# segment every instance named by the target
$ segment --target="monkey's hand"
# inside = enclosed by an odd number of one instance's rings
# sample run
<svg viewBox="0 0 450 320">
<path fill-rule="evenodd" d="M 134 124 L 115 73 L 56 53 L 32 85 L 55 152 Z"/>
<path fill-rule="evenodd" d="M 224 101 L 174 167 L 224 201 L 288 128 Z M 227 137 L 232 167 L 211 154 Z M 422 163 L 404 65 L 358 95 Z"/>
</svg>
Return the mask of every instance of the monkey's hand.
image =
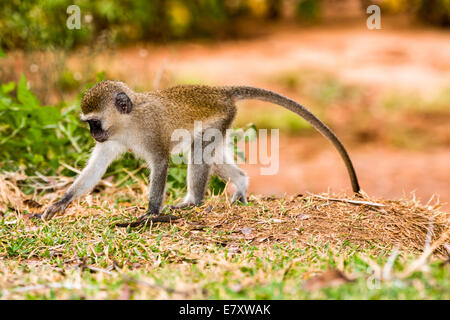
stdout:
<svg viewBox="0 0 450 320">
<path fill-rule="evenodd" d="M 66 200 L 65 202 L 63 198 L 62 200 L 60 200 L 55 203 L 48 208 L 47 209 L 42 216 L 42 219 L 45 220 L 50 220 L 55 214 L 59 212 L 63 213 L 69 204 Z"/>
</svg>

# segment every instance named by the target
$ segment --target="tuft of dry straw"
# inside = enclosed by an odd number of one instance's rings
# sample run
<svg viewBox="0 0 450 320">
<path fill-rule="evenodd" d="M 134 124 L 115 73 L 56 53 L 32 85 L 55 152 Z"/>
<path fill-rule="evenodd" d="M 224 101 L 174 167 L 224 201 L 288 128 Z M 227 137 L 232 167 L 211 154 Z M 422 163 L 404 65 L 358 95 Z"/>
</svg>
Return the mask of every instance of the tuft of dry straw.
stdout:
<svg viewBox="0 0 450 320">
<path fill-rule="evenodd" d="M 237 240 L 244 239 L 257 245 L 263 243 L 275 241 L 289 243 L 295 240 L 306 245 L 311 242 L 311 237 L 320 242 L 339 246 L 347 242 L 364 247 L 377 247 L 380 251 L 389 250 L 395 247 L 400 251 L 419 253 L 423 251 L 424 245 L 427 241 L 433 242 L 449 230 L 450 222 L 450 214 L 426 207 L 414 200 L 403 199 L 395 201 L 366 198 L 364 202 L 347 196 L 333 197 L 331 201 L 328 195 L 312 195 L 308 196 L 285 198 L 269 198 L 251 195 L 250 200 L 253 204 L 248 206 L 230 206 L 224 201 L 224 197 L 213 197 L 203 206 L 196 218 L 196 223 L 213 228 L 212 234 L 229 231 L 238 234 L 230 238 Z M 446 253 L 444 246 L 433 247 L 433 252 L 438 255 L 442 255 Z M 239 230 L 252 230 L 251 237 L 239 234 Z M 207 213 L 204 208 L 212 207 L 214 208 Z"/>
<path fill-rule="evenodd" d="M 17 185 L 17 179 L 23 176 L 18 174 L 11 175 L 13 174 L 4 174 L 0 176 L 0 211 L 4 212 L 9 207 L 11 207 L 18 211 L 22 206 L 22 202 L 24 201 L 25 197 Z"/>
</svg>

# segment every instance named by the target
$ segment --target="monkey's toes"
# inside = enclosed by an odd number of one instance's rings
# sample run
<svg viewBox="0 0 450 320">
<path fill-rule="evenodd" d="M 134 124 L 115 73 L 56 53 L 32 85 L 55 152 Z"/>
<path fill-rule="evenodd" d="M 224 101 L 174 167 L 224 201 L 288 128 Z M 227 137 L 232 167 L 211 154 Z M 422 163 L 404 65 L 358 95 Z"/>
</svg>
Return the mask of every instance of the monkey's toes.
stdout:
<svg viewBox="0 0 450 320">
<path fill-rule="evenodd" d="M 65 210 L 69 204 L 67 201 L 61 200 L 60 200 L 49 207 L 42 215 L 42 219 L 44 220 L 48 220 L 52 219 L 55 214 L 59 212 L 64 213 Z"/>
<path fill-rule="evenodd" d="M 51 207 L 45 211 L 41 216 L 41 219 L 45 221 L 52 219 L 54 215 L 58 212 L 58 210 Z"/>
<path fill-rule="evenodd" d="M 248 203 L 247 202 L 246 197 L 244 194 L 240 193 L 235 193 L 232 197 L 231 202 L 232 204 L 236 204 L 236 203 L 240 202 L 244 204 Z"/>
<path fill-rule="evenodd" d="M 201 205 L 203 203 L 185 202 L 181 202 L 181 203 L 174 205 L 170 205 L 169 208 L 172 209 L 186 209 L 192 207 L 197 207 Z"/>
</svg>

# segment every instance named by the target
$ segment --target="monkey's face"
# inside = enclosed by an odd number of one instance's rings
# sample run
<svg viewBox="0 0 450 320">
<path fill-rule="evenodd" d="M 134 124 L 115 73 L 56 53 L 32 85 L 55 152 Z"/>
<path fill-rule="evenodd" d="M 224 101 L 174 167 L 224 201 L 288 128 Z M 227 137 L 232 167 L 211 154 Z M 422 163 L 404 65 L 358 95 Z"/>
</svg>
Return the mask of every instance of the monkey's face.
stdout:
<svg viewBox="0 0 450 320">
<path fill-rule="evenodd" d="M 99 142 L 103 142 L 109 139 L 109 134 L 108 130 L 104 130 L 102 127 L 102 121 L 94 118 L 95 119 L 90 119 L 85 121 L 89 124 L 91 134 L 94 139 Z"/>
<path fill-rule="evenodd" d="M 87 114 L 81 114 L 81 121 L 88 123 L 90 132 L 93 138 L 98 142 L 104 142 L 111 138 L 112 133 L 114 132 L 114 128 L 108 116 L 109 114 L 105 111 L 99 112 L 94 112 Z"/>
<path fill-rule="evenodd" d="M 128 118 L 126 114 L 123 114 L 117 111 L 114 104 L 108 105 L 108 104 L 102 108 L 102 111 L 98 112 L 92 112 L 88 114 L 81 114 L 81 120 L 88 123 L 91 135 L 98 142 L 104 142 L 108 140 L 120 140 L 120 136 L 123 135 L 126 130 L 128 123 Z"/>
<path fill-rule="evenodd" d="M 96 141 L 103 142 L 116 139 L 126 125 L 127 115 L 131 113 L 133 108 L 133 104 L 130 97 L 134 93 L 124 84 L 117 81 L 103 81 L 98 84 L 86 92 L 81 103 L 82 114 L 81 119 L 89 124 L 91 134 Z"/>
</svg>

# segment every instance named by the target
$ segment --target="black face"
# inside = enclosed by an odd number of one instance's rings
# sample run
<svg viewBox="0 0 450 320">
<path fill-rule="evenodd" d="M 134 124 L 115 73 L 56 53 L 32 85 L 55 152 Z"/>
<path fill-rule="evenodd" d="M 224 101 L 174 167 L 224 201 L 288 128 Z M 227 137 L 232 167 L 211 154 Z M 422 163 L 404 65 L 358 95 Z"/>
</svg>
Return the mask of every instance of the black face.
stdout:
<svg viewBox="0 0 450 320">
<path fill-rule="evenodd" d="M 96 119 L 87 120 L 87 121 L 90 127 L 90 130 L 91 134 L 95 140 L 99 142 L 103 142 L 107 140 L 109 135 L 108 132 L 108 131 L 102 129 L 101 122 L 101 121 Z"/>
</svg>

